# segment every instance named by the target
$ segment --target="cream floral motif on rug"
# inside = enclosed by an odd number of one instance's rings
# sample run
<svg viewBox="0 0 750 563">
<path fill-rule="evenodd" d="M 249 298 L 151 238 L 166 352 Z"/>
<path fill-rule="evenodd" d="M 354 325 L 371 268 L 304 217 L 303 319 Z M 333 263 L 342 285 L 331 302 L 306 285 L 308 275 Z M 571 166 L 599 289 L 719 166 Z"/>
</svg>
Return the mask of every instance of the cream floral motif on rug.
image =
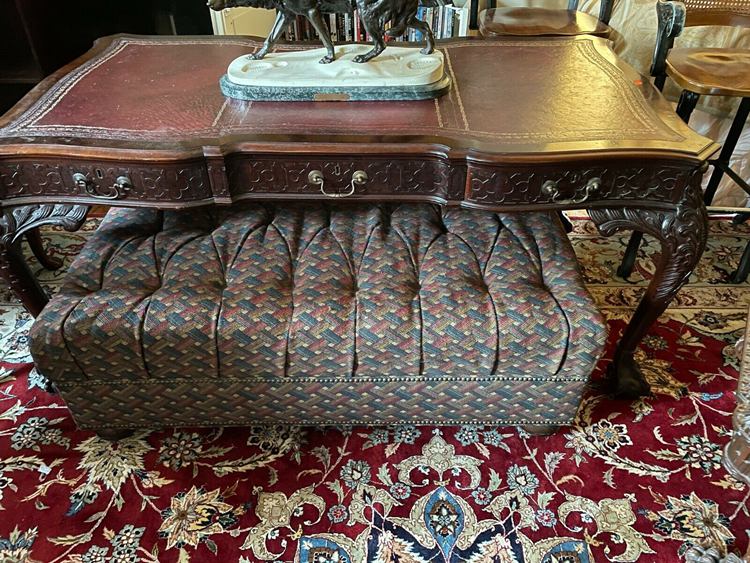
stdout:
<svg viewBox="0 0 750 563">
<path fill-rule="evenodd" d="M 612 401 L 594 385 L 586 395 L 576 425 L 549 437 L 532 437 L 513 427 L 292 428 L 188 429 L 138 434 L 115 445 L 76 429 L 59 397 L 44 392 L 45 379 L 30 367 L 26 341 L 30 320 L 7 294 L 0 296 L 0 491 L 0 561 L 77 562 L 195 562 L 212 561 L 332 563 L 394 562 L 541 563 L 680 561 L 692 545 L 745 555 L 750 531 L 750 488 L 730 478 L 721 466 L 721 449 L 729 437 L 738 369 L 735 345 L 744 328 L 750 297 L 750 285 L 731 286 L 726 281 L 750 236 L 750 228 L 713 220 L 708 251 L 695 276 L 646 339 L 638 357 L 655 394 L 636 402 Z M 576 220 L 572 237 L 588 286 L 610 321 L 610 351 L 645 286 L 658 245 L 648 240 L 631 283 L 613 277 L 627 237 L 605 239 L 585 220 Z M 97 223 L 92 219 L 81 234 L 50 231 L 53 253 L 70 261 Z M 42 272 L 46 284 L 54 290 L 63 274 Z M 596 370 L 595 381 L 601 380 L 609 355 Z"/>
</svg>

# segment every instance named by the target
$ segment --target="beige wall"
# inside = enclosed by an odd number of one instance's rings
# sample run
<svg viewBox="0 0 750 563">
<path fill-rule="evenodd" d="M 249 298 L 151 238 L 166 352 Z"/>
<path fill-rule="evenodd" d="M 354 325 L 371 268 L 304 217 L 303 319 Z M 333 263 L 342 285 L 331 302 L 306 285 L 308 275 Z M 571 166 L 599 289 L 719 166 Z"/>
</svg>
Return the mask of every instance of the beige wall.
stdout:
<svg viewBox="0 0 750 563">
<path fill-rule="evenodd" d="M 270 30 L 276 14 L 275 10 L 270 10 L 255 8 L 232 8 L 217 12 L 212 12 L 212 18 L 215 34 L 226 35 L 245 35 L 261 37 L 265 38 Z"/>
<path fill-rule="evenodd" d="M 655 4 L 657 0 L 616 0 L 610 24 L 616 32 L 614 39 L 615 50 L 624 59 L 642 73 L 648 75 L 656 39 L 657 23 Z M 731 47 L 745 49 L 750 49 L 750 30 L 741 28 L 715 27 L 692 27 L 685 29 L 676 42 L 675 47 Z M 712 99 L 706 98 L 701 101 L 701 107 L 715 113 L 725 114 L 732 111 L 736 101 L 725 98 L 718 97 Z M 599 0 L 581 0 L 581 9 L 594 14 L 598 13 Z M 679 92 L 668 80 L 665 92 L 668 97 L 676 98 Z"/>
</svg>

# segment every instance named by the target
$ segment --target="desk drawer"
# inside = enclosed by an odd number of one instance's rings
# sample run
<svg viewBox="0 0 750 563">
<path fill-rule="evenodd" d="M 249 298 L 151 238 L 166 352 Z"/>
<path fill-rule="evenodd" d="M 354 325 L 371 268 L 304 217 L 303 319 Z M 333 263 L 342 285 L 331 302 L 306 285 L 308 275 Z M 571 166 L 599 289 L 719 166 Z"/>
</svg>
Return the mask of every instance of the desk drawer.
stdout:
<svg viewBox="0 0 750 563">
<path fill-rule="evenodd" d="M 449 200 L 460 200 L 463 196 L 465 181 L 465 168 L 461 166 L 454 167 L 448 162 L 436 159 L 411 159 L 380 157 L 340 158 L 311 157 L 257 158 L 241 155 L 227 157 L 226 166 L 232 199 L 293 197 L 311 199 L 358 199 L 407 200 L 411 198 L 444 203 Z"/>
<path fill-rule="evenodd" d="M 541 166 L 505 168 L 473 163 L 468 166 L 469 181 L 466 201 L 472 207 L 541 204 L 553 204 L 564 208 L 585 207 L 593 203 L 617 200 L 637 200 L 648 199 L 653 201 L 676 202 L 694 174 L 694 170 L 683 167 L 655 166 L 632 167 L 632 162 L 612 162 L 610 166 L 560 167 Z"/>
<path fill-rule="evenodd" d="M 197 158 L 194 162 L 137 164 L 81 160 L 71 160 L 58 163 L 39 161 L 0 165 L 0 186 L 3 198 L 24 198 L 48 197 L 56 200 L 83 201 L 94 203 L 98 201 L 119 205 L 170 202 L 177 205 L 197 201 L 208 200 L 213 196 L 205 161 Z"/>
</svg>

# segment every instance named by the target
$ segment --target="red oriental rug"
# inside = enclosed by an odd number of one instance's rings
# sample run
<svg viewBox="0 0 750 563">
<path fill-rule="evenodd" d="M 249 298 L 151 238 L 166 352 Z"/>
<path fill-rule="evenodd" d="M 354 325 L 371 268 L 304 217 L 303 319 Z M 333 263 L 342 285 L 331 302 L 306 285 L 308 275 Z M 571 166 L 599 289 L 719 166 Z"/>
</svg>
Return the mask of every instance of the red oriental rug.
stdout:
<svg viewBox="0 0 750 563">
<path fill-rule="evenodd" d="M 714 221 L 709 250 L 695 277 L 645 341 L 638 359 L 654 389 L 653 396 L 634 402 L 613 401 L 592 388 L 586 395 L 577 424 L 550 437 L 530 437 L 520 430 L 506 427 L 260 428 L 144 432 L 114 445 L 76 429 L 60 399 L 43 391 L 44 380 L 30 366 L 25 340 L 31 319 L 7 296 L 0 294 L 0 343 L 4 355 L 0 367 L 0 562 L 228 562 L 381 563 L 492 563 L 663 562 L 680 561 L 691 546 L 714 547 L 723 553 L 748 554 L 750 488 L 727 476 L 721 465 L 721 451 L 730 431 L 738 369 L 734 346 L 745 325 L 750 285 L 733 286 L 725 282 L 750 235 L 750 229 Z M 611 343 L 617 339 L 640 294 L 652 263 L 644 257 L 630 283 L 613 278 L 625 239 L 598 237 L 589 221 L 578 220 L 572 237 L 590 288 L 610 321 Z M 49 232 L 53 253 L 69 261 L 86 238 L 86 233 Z M 62 274 L 44 273 L 47 284 L 54 289 Z M 659 246 L 648 240 L 643 257 L 655 254 Z M 598 367 L 594 379 L 602 378 L 609 356 Z"/>
</svg>

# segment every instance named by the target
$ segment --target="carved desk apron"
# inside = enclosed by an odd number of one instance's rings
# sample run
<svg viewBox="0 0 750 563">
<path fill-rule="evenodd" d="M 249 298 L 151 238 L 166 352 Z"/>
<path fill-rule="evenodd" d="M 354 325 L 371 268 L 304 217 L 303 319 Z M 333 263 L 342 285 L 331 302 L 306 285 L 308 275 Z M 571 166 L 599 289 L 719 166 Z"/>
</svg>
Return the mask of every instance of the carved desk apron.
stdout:
<svg viewBox="0 0 750 563">
<path fill-rule="evenodd" d="M 717 145 L 687 128 L 649 82 L 616 57 L 605 40 L 591 37 L 496 40 L 453 40 L 439 44 L 454 83 L 450 93 L 437 100 L 401 102 L 245 102 L 223 98 L 217 84 L 229 62 L 260 47 L 260 40 L 225 37 L 164 38 L 117 36 L 100 40 L 89 53 L 46 80 L 0 120 L 0 202 L 4 215 L 0 270 L 32 313 L 39 313 L 47 299 L 26 266 L 16 244 L 20 230 L 36 227 L 37 218 L 75 228 L 81 205 L 102 204 L 164 208 L 225 204 L 244 199 L 306 199 L 345 198 L 358 201 L 419 201 L 498 211 L 586 208 L 603 234 L 634 228 L 658 237 L 664 248 L 655 275 L 617 348 L 613 369 L 621 395 L 634 396 L 649 391 L 632 357 L 636 346 L 692 271 L 704 249 L 707 221 L 699 187 L 702 174 Z M 43 204 L 35 213 L 13 211 L 13 207 Z"/>
</svg>

